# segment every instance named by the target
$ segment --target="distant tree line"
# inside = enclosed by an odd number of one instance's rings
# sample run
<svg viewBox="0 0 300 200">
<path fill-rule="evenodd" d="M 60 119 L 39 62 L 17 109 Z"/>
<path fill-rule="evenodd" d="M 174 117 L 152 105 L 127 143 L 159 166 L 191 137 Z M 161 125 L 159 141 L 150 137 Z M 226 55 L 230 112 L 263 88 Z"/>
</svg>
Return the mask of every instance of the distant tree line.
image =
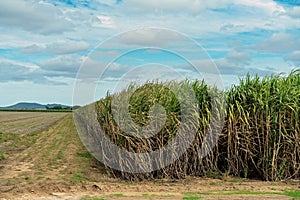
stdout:
<svg viewBox="0 0 300 200">
<path fill-rule="evenodd" d="M 68 107 L 64 106 L 64 107 L 60 105 L 56 105 L 58 106 L 54 106 L 52 107 L 46 106 L 46 110 L 72 110 L 72 107 Z"/>
</svg>

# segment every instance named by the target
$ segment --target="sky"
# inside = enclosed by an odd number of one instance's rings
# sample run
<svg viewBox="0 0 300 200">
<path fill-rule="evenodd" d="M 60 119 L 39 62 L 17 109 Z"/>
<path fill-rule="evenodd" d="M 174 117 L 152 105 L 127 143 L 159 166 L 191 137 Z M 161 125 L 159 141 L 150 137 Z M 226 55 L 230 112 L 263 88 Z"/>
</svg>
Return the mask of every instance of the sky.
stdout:
<svg viewBox="0 0 300 200">
<path fill-rule="evenodd" d="M 148 80 L 166 80 L 181 79 L 185 77 L 191 78 L 206 79 L 212 83 L 218 79 L 225 89 L 238 82 L 238 77 L 243 77 L 248 72 L 253 75 L 265 76 L 274 73 L 287 73 L 300 67 L 300 0 L 209 0 L 69 0 L 10 0 L 0 2 L 0 106 L 5 106 L 20 102 L 57 103 L 72 105 L 74 101 L 73 92 L 76 87 L 81 87 L 81 98 L 76 104 L 86 104 L 105 96 L 108 91 L 113 93 L 122 89 L 129 81 L 141 82 Z M 196 70 L 191 66 L 195 63 L 200 67 Z M 93 94 L 83 92 L 91 90 Z M 78 86 L 78 82 L 83 83 Z"/>
</svg>

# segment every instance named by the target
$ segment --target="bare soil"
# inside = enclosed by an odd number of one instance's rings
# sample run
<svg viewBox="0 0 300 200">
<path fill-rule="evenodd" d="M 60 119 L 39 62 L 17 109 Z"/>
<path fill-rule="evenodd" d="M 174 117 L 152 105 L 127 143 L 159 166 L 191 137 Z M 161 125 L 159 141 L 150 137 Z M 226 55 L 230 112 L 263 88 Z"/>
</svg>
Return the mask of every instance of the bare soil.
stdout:
<svg viewBox="0 0 300 200">
<path fill-rule="evenodd" d="M 4 134 L 0 135 L 0 151 L 5 152 L 2 161 L 0 158 L 0 199 L 91 199 L 92 196 L 95 199 L 137 199 L 141 200 L 146 199 L 244 199 L 291 199 L 296 198 L 287 195 L 286 191 L 299 191 L 300 182 L 295 180 L 286 182 L 266 182 L 255 180 L 250 180 L 225 176 L 214 179 L 194 177 L 188 177 L 182 180 L 162 180 L 135 182 L 129 182 L 116 179 L 109 176 L 103 166 L 90 156 L 80 141 L 73 123 L 72 114 L 66 114 L 67 116 L 58 121 L 53 125 L 36 134 L 26 134 L 19 137 L 9 137 Z M 0 124 L 10 123 L 14 119 L 6 120 L 0 117 Z"/>
</svg>

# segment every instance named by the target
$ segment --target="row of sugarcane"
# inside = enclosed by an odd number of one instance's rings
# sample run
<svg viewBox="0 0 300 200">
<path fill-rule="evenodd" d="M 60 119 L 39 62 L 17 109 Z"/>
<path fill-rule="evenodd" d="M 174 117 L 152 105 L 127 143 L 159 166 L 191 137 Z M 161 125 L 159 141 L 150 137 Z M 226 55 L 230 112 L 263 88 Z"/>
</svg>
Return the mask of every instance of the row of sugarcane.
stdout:
<svg viewBox="0 0 300 200">
<path fill-rule="evenodd" d="M 106 157 L 118 160 L 119 169 L 109 168 L 110 173 L 116 177 L 129 180 L 138 180 L 164 178 L 184 178 L 188 176 L 218 176 L 224 173 L 235 176 L 250 178 L 256 178 L 273 181 L 300 178 L 300 93 L 300 70 L 295 70 L 288 74 L 271 75 L 261 78 L 257 76 L 252 77 L 248 74 L 245 78 L 241 79 L 239 85 L 235 85 L 227 91 L 221 91 L 214 87 L 210 87 L 203 81 L 190 81 L 186 80 L 179 82 L 173 81 L 165 83 L 149 82 L 141 86 L 134 84 L 130 85 L 127 89 L 117 94 L 109 95 L 96 103 L 97 118 L 103 130 L 110 140 L 124 150 L 130 152 L 134 156 L 139 153 L 149 153 L 145 160 L 152 159 L 149 152 L 156 151 L 171 143 L 174 138 L 181 137 L 178 141 L 188 140 L 189 132 L 195 132 L 193 140 L 182 154 L 178 144 L 174 143 L 169 154 L 157 154 L 160 159 L 156 159 L 139 172 L 135 168 L 142 166 L 132 162 L 135 158 L 130 156 L 114 155 L 102 155 Z M 148 127 L 152 120 L 153 135 L 147 137 L 142 137 L 141 127 Z M 153 108 L 157 103 L 164 108 L 165 112 L 158 111 L 152 116 Z M 163 166 L 162 162 L 172 156 L 176 158 L 173 162 Z M 165 119 L 162 127 L 156 119 Z"/>
</svg>

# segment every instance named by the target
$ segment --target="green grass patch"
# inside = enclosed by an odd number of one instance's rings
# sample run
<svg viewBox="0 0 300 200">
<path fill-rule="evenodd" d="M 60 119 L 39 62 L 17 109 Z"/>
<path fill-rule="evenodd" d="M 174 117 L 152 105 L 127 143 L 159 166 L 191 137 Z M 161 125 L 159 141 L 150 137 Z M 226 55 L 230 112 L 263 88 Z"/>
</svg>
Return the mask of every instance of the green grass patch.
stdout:
<svg viewBox="0 0 300 200">
<path fill-rule="evenodd" d="M 165 194 L 151 194 L 145 193 L 141 195 L 144 197 L 174 197 L 174 195 L 168 194 L 163 195 Z"/>
<path fill-rule="evenodd" d="M 160 195 L 154 194 L 148 194 L 146 193 L 141 195 L 144 197 L 158 197 Z"/>
<path fill-rule="evenodd" d="M 183 200 L 196 200 L 201 199 L 201 197 L 199 193 L 197 192 L 183 192 L 182 194 L 184 195 Z"/>
<path fill-rule="evenodd" d="M 201 199 L 201 197 L 183 197 L 183 200 L 197 200 Z"/>
<path fill-rule="evenodd" d="M 120 193 L 115 193 L 117 194 L 112 194 L 112 196 L 119 197 L 127 197 L 125 195 Z"/>
<path fill-rule="evenodd" d="M 104 198 L 92 197 L 84 197 L 79 200 L 106 200 Z"/>
<path fill-rule="evenodd" d="M 61 160 L 63 157 L 63 153 L 60 149 L 56 156 L 56 159 Z"/>
<path fill-rule="evenodd" d="M 65 181 L 69 182 L 79 182 L 88 181 L 81 173 L 77 173 L 73 175 L 72 179 L 68 180 Z"/>
<path fill-rule="evenodd" d="M 197 192 L 183 192 L 182 194 L 185 196 L 197 196 L 200 194 Z"/>
<path fill-rule="evenodd" d="M 73 176 L 73 180 L 76 182 L 79 182 L 84 181 L 87 179 L 83 177 L 82 174 L 78 173 L 77 173 Z"/>
<path fill-rule="evenodd" d="M 6 151 L 0 150 L 0 161 L 5 160 L 5 155 L 4 157 L 5 152 Z"/>
<path fill-rule="evenodd" d="M 298 198 L 300 199 L 300 190 L 287 190 L 285 192 L 284 190 L 284 194 L 287 196 L 292 197 L 299 199 Z"/>
<path fill-rule="evenodd" d="M 92 158 L 92 157 L 89 152 L 85 151 L 83 152 L 77 152 L 77 156 L 85 158 Z"/>
<path fill-rule="evenodd" d="M 33 132 L 28 135 L 30 136 L 34 136 L 38 135 L 39 132 Z"/>
</svg>

